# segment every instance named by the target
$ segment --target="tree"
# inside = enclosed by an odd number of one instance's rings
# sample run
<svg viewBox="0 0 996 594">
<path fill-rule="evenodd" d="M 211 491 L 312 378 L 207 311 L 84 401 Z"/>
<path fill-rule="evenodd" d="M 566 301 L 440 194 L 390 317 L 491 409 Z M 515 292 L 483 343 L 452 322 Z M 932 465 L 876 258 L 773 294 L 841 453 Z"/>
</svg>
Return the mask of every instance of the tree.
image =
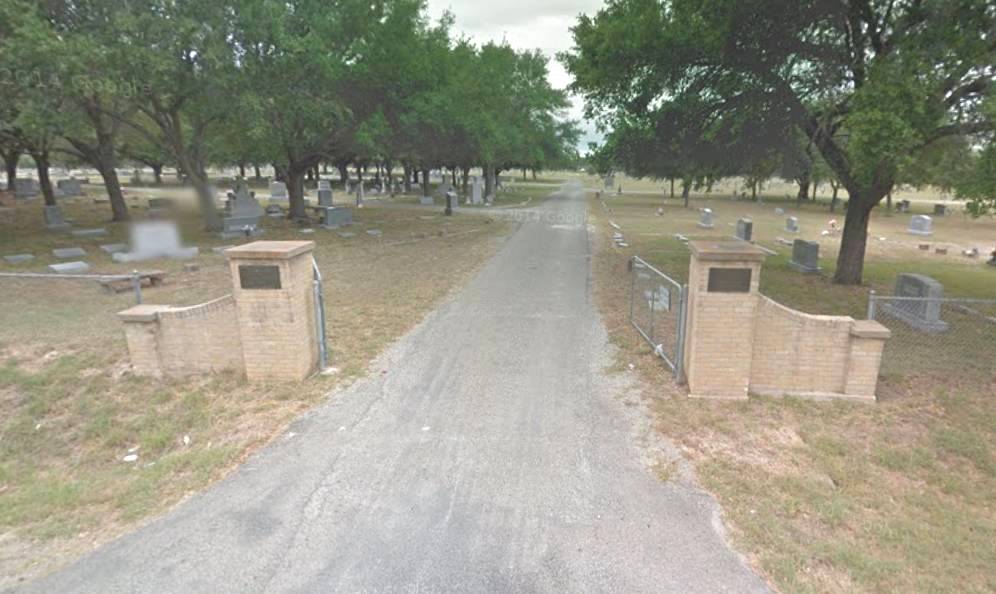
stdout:
<svg viewBox="0 0 996 594">
<path fill-rule="evenodd" d="M 582 94 L 595 113 L 638 113 L 656 105 L 696 106 L 682 111 L 684 119 L 718 120 L 733 125 L 751 115 L 762 115 L 801 131 L 811 140 L 850 196 L 835 278 L 839 284 L 861 283 L 870 212 L 892 188 L 901 165 L 938 140 L 951 136 L 981 134 L 991 138 L 994 118 L 983 107 L 992 93 L 996 47 L 992 33 L 994 9 L 988 0 L 922 0 L 907 2 L 860 0 L 618 0 L 593 17 L 581 16 L 573 30 L 575 46 L 561 58 L 575 78 L 572 89 Z M 764 136 L 744 139 L 768 142 Z"/>
</svg>

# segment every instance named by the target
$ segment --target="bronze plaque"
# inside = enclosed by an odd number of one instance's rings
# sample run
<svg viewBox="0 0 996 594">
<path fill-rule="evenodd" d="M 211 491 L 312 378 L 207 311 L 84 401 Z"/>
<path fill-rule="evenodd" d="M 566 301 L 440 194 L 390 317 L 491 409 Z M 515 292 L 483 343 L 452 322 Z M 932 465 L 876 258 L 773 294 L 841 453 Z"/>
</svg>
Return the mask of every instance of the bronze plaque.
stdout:
<svg viewBox="0 0 996 594">
<path fill-rule="evenodd" d="M 240 285 L 242 289 L 259 290 L 277 290 L 281 289 L 280 270 L 278 266 L 256 265 L 239 265 L 239 271 Z"/>
<path fill-rule="evenodd" d="M 750 291 L 751 277 L 751 268 L 740 269 L 724 268 L 709 268 L 708 292 L 727 293 L 746 293 Z"/>
</svg>

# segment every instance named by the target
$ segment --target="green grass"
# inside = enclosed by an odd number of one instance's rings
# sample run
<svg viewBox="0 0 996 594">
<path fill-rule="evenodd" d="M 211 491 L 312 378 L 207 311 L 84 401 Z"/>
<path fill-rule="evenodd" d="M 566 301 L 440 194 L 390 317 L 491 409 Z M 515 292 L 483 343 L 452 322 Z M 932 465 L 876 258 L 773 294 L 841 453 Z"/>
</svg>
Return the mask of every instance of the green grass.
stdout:
<svg viewBox="0 0 996 594">
<path fill-rule="evenodd" d="M 597 200 L 590 201 L 599 248 L 594 259 L 596 300 L 619 352 L 619 367 L 632 362 L 649 387 L 647 393 L 659 432 L 678 443 L 695 464 L 699 479 L 719 500 L 735 544 L 783 592 L 990 592 L 996 590 L 996 498 L 996 405 L 996 375 L 991 370 L 991 352 L 954 341 L 939 344 L 922 335 L 915 341 L 896 340 L 909 360 L 904 367 L 885 371 L 876 405 L 753 397 L 745 403 L 690 401 L 628 324 L 626 258 L 636 253 L 683 282 L 687 275 L 689 251 L 673 234 L 704 237 L 732 234 L 726 227 L 706 233 L 696 228 L 697 212 L 667 205 L 664 217 L 655 216 L 660 196 L 626 195 L 606 200 L 611 212 L 604 212 Z M 766 258 L 761 275 L 761 292 L 787 305 L 810 313 L 864 316 L 869 288 L 889 294 L 897 272 L 917 271 L 940 279 L 951 296 L 996 297 L 996 271 L 955 255 L 944 258 L 903 247 L 899 219 L 884 216 L 873 225 L 896 240 L 890 250 L 873 250 L 866 262 L 864 287 L 842 287 L 831 283 L 834 243 L 824 241 L 823 275 L 803 276 L 787 267 L 788 251 L 773 241 L 782 218 L 770 214 L 771 205 L 758 206 L 708 197 L 724 225 L 746 210 L 753 216 L 760 242 L 783 253 Z M 996 237 L 996 220 L 968 221 L 960 218 L 940 221 L 938 241 L 961 241 L 978 236 Z M 621 226 L 631 250 L 612 247 L 609 219 Z M 809 230 L 827 214 L 809 205 L 800 217 Z M 976 324 L 973 330 L 993 340 L 993 327 Z M 910 371 L 931 361 L 939 365 L 926 374 Z"/>
</svg>

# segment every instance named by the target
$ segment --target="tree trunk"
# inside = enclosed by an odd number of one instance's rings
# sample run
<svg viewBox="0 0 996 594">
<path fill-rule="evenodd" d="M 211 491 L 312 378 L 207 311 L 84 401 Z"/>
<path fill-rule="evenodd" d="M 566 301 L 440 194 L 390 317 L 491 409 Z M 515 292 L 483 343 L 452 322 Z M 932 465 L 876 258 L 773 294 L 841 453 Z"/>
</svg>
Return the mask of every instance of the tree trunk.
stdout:
<svg viewBox="0 0 996 594">
<path fill-rule="evenodd" d="M 355 168 L 356 170 L 356 176 L 358 181 L 363 181 L 363 170 L 359 164 L 357 164 Z"/>
<path fill-rule="evenodd" d="M 423 169 L 421 176 L 422 196 L 426 197 L 430 196 L 429 181 L 429 169 Z"/>
<path fill-rule="evenodd" d="M 534 167 L 534 169 L 532 169 L 532 177 L 533 181 L 536 181 L 537 179 L 537 171 Z"/>
<path fill-rule="evenodd" d="M 340 180 L 343 185 L 344 190 L 348 184 L 349 179 L 349 175 L 348 168 L 345 164 L 340 164 L 337 166 L 340 176 Z"/>
<path fill-rule="evenodd" d="M 682 197 L 685 209 L 689 207 L 690 199 L 690 189 L 692 184 L 692 180 L 690 178 L 682 179 Z"/>
<path fill-rule="evenodd" d="M 299 221 L 306 220 L 307 216 L 306 207 L 304 199 L 304 187 L 305 175 L 311 168 L 292 163 L 287 168 L 286 182 L 288 194 L 289 206 L 288 218 L 292 220 Z"/>
<path fill-rule="evenodd" d="M 161 186 L 163 182 L 162 178 L 162 174 L 163 164 L 152 164 L 151 167 L 153 171 L 155 180 L 155 186 Z M 244 177 L 244 168 L 243 166 L 242 177 Z"/>
<path fill-rule="evenodd" d="M 844 225 L 834 282 L 846 285 L 856 285 L 861 283 L 863 274 L 863 268 L 867 239 L 867 230 L 871 211 L 876 201 L 861 200 L 859 194 L 852 193 L 849 202 Z"/>
<path fill-rule="evenodd" d="M 462 193 L 464 196 L 468 195 L 468 183 L 469 179 L 470 167 L 469 166 L 465 166 L 461 168 L 462 186 Z"/>
<path fill-rule="evenodd" d="M 457 167 L 452 167 L 451 170 L 452 185 L 455 187 L 458 185 L 457 174 Z"/>
<path fill-rule="evenodd" d="M 253 165 L 254 169 L 254 174 L 255 178 L 257 181 L 262 179 L 260 167 L 257 163 Z"/>
<path fill-rule="evenodd" d="M 812 185 L 812 195 L 811 200 L 814 202 L 818 201 L 817 200 L 817 196 L 818 186 L 820 185 L 820 181 L 814 179 Z"/>
<path fill-rule="evenodd" d="M 130 220 L 130 215 L 122 193 L 120 182 L 114 164 L 113 160 L 110 164 L 104 163 L 96 166 L 104 182 L 105 189 L 108 195 L 112 212 L 112 221 L 117 222 L 122 222 Z"/>
<path fill-rule="evenodd" d="M 522 179 L 524 182 L 527 181 L 527 169 L 528 168 L 524 167 L 522 169 Z"/>
<path fill-rule="evenodd" d="M 757 182 L 755 181 L 751 181 L 751 200 L 754 202 L 758 201 L 757 200 Z"/>
<path fill-rule="evenodd" d="M 804 201 L 808 198 L 809 194 L 810 181 L 808 177 L 797 179 L 797 181 L 799 187 L 796 200 L 796 208 L 800 207 Z"/>
<path fill-rule="evenodd" d="M 20 156 L 20 151 L 14 150 L 10 150 L 3 153 L 3 158 L 5 163 L 7 183 L 7 187 L 8 191 L 13 192 L 15 183 L 17 178 L 17 166 Z"/>
<path fill-rule="evenodd" d="M 892 192 L 891 190 L 887 193 L 886 198 L 886 210 L 890 212 L 892 211 Z"/>
<path fill-rule="evenodd" d="M 411 181 L 412 177 L 412 169 L 410 165 L 406 163 L 403 163 L 403 175 L 404 179 L 403 184 L 404 194 L 410 194 L 412 185 Z"/>
<path fill-rule="evenodd" d="M 835 212 L 838 201 L 839 184 L 837 183 L 831 182 L 832 194 L 830 209 L 831 212 Z"/>
<path fill-rule="evenodd" d="M 47 151 L 37 153 L 31 152 L 31 157 L 35 160 L 40 186 L 46 206 L 57 206 L 49 172 L 50 170 L 49 156 Z"/>
<path fill-rule="evenodd" d="M 672 178 L 669 178 L 670 186 L 670 198 L 674 199 L 675 191 L 675 180 L 672 176 Z"/>
<path fill-rule="evenodd" d="M 494 168 L 489 164 L 485 164 L 483 168 L 483 172 L 485 179 L 485 196 L 488 200 L 494 195 L 495 191 Z"/>
<path fill-rule="evenodd" d="M 245 162 L 239 162 L 238 164 L 239 176 L 240 178 L 245 179 L 246 175 L 246 166 Z"/>
</svg>

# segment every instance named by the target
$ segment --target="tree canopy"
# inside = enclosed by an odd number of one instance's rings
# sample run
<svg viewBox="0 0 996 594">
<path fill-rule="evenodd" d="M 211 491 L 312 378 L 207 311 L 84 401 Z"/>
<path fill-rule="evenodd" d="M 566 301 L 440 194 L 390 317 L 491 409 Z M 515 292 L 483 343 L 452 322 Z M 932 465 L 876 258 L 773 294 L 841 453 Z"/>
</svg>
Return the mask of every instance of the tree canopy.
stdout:
<svg viewBox="0 0 996 594">
<path fill-rule="evenodd" d="M 891 191 L 904 167 L 940 141 L 953 137 L 966 137 L 992 155 L 994 110 L 993 80 L 996 75 L 996 5 L 985 0 L 614 0 L 594 16 L 581 16 L 573 29 L 575 47 L 560 57 L 574 77 L 573 90 L 585 96 L 587 113 L 608 129 L 636 127 L 658 137 L 695 138 L 709 146 L 704 160 L 683 150 L 692 164 L 712 162 L 720 154 L 723 169 L 743 172 L 758 164 L 757 158 L 795 141 L 797 132 L 803 135 L 850 195 L 835 280 L 846 285 L 861 282 L 870 211 Z M 975 200 L 974 212 L 985 211 L 987 160 L 980 157 L 976 181 L 961 193 Z"/>
</svg>

